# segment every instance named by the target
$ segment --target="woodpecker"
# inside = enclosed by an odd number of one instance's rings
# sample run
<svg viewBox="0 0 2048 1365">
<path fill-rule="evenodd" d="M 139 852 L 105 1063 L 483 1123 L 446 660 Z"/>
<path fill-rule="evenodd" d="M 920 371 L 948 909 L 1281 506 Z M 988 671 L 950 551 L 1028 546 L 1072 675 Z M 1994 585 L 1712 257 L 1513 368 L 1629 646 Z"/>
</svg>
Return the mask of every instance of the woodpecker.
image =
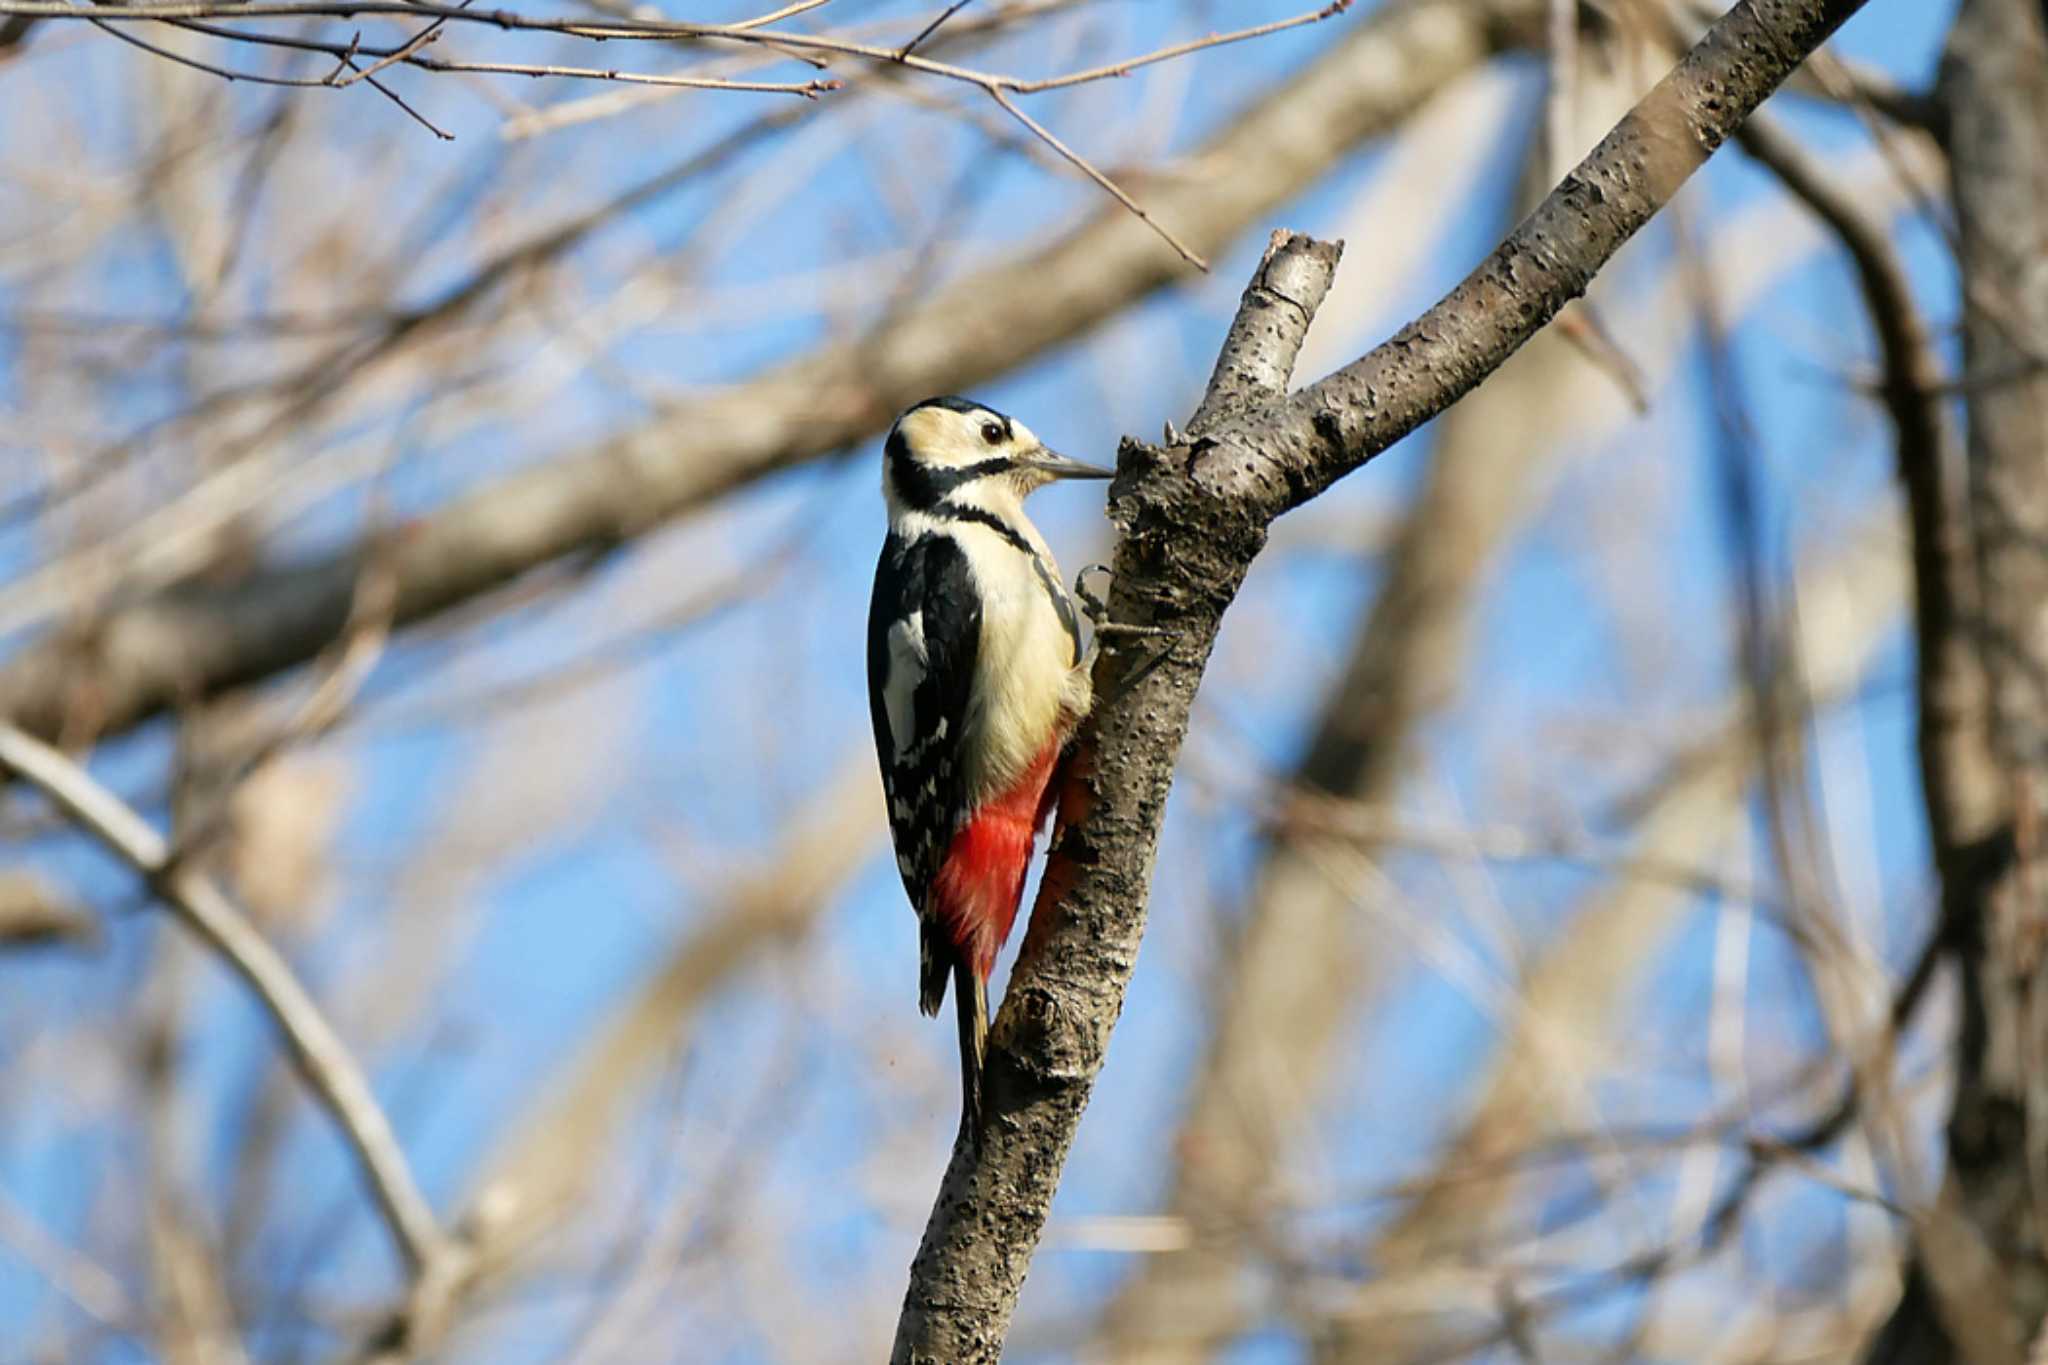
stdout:
<svg viewBox="0 0 2048 1365">
<path fill-rule="evenodd" d="M 1063 747 L 1091 705 L 1089 657 L 1083 654 L 1077 614 L 1048 546 L 1022 509 L 1027 495 L 1055 479 L 1112 477 L 1114 472 L 1051 452 L 1025 425 L 978 402 L 950 396 L 927 399 L 900 415 L 885 442 L 882 483 L 889 518 L 871 600 L 867 647 L 871 713 L 899 872 L 920 924 L 920 1008 L 935 1016 L 952 981 L 958 1020 L 965 1126 L 977 1133 L 982 1065 L 988 1027 L 987 980 L 1018 909 L 1035 834 L 1046 822 L 1056 789 L 1053 778 Z"/>
</svg>

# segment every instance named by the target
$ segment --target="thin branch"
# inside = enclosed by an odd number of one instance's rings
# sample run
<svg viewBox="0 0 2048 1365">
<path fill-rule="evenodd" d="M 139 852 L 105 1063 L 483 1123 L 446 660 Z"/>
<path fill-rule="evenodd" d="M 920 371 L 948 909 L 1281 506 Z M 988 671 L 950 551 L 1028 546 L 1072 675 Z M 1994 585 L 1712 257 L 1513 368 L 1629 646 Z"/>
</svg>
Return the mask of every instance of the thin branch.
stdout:
<svg viewBox="0 0 2048 1365">
<path fill-rule="evenodd" d="M 454 141 L 454 135 L 435 124 L 375 76 L 365 76 L 365 82 L 382 94 L 396 106 L 438 139 L 444 141 Z M 353 61 L 344 58 L 345 64 L 353 66 Z"/>
<path fill-rule="evenodd" d="M 1003 109 L 1115 199 L 1156 233 L 1189 263 L 1206 272 L 1208 268 L 1206 260 L 1149 214 L 1118 185 L 1044 127 L 1028 116 L 1006 95 L 1000 86 L 988 86 L 989 94 Z"/>
<path fill-rule="evenodd" d="M 652 92 L 616 92 L 606 95 L 561 101 L 543 110 L 514 116 L 501 128 L 501 137 L 513 140 L 620 114 L 662 97 Z M 951 23 L 928 43 L 928 47 L 966 48 L 1032 20 L 1091 2 L 1087 0 L 1013 0 L 998 11 L 982 18 Z M 781 56 L 761 48 L 734 57 L 730 63 L 737 69 L 758 67 Z M 870 28 L 893 27 L 896 21 L 887 19 L 847 28 L 847 32 L 863 32 Z M 873 74 L 878 81 L 887 81 L 893 73 L 879 66 Z"/>
<path fill-rule="evenodd" d="M 410 54 L 404 60 L 406 65 L 434 72 L 492 74 L 583 79 L 643 85 L 695 89 L 784 94 L 811 99 L 843 88 L 843 82 L 835 79 L 787 83 L 742 81 L 720 78 L 640 73 L 618 70 L 559 65 L 453 61 Z"/>
<path fill-rule="evenodd" d="M 398 1249 L 413 1272 L 418 1275 L 451 1258 L 455 1250 L 415 1182 L 393 1130 L 361 1068 L 287 964 L 250 921 L 211 881 L 187 867 L 173 866 L 165 839 L 133 810 L 65 755 L 11 725 L 0 721 L 0 770 L 35 786 L 71 820 L 135 870 L 175 914 L 243 979 L 284 1037 L 299 1073 L 335 1120 L 358 1163 Z"/>
<path fill-rule="evenodd" d="M 91 18 L 92 25 L 116 39 L 170 62 L 220 78 L 229 83 L 247 82 L 256 84 L 285 87 L 318 88 L 331 84 L 327 79 L 282 77 L 236 70 L 215 65 L 168 49 L 126 32 L 117 25 Z"/>
<path fill-rule="evenodd" d="M 1140 56 L 1062 76 L 1028 81 L 1001 77 L 1003 87 L 1017 94 L 1030 94 L 1108 79 L 1121 78 L 1140 68 L 1217 47 L 1236 43 L 1323 21 L 1345 12 L 1353 0 L 1333 0 L 1320 9 L 1264 24 L 1171 45 Z"/>
<path fill-rule="evenodd" d="M 808 11 L 822 7 L 831 0 L 796 0 L 773 12 L 734 24 L 733 28 L 740 30 L 756 30 Z"/>
<path fill-rule="evenodd" d="M 972 1 L 970 0 L 955 0 L 934 18 L 908 42 L 898 50 L 897 59 L 901 60 L 908 57 L 950 19 Z"/>
<path fill-rule="evenodd" d="M 423 48 L 437 41 L 448 16 L 442 16 L 401 46 L 376 48 L 352 39 L 347 45 L 234 30 L 196 20 L 174 20 L 178 27 L 230 40 L 326 53 L 337 58 L 336 70 L 321 78 L 288 78 L 235 70 L 203 62 L 144 41 L 111 24 L 95 20 L 95 24 L 113 36 L 169 60 L 235 82 L 248 82 L 285 87 L 343 89 L 366 80 L 396 100 L 374 77 L 396 64 L 438 73 L 494 74 L 596 80 L 622 83 L 748 93 L 787 94 L 809 99 L 843 88 L 843 81 L 763 82 L 714 77 L 648 73 L 566 65 L 476 62 L 435 58 L 421 53 Z M 367 69 L 355 65 L 357 56 L 378 58 Z M 446 141 L 453 138 L 429 123 L 428 127 Z"/>
<path fill-rule="evenodd" d="M 343 88 L 376 75 L 394 63 L 408 61 L 425 46 L 436 41 L 446 20 L 438 18 L 400 47 L 381 57 L 372 66 L 351 71 L 346 77 L 338 79 L 331 77 L 326 83 L 338 89 Z"/>
<path fill-rule="evenodd" d="M 1348 8 L 1350 0 L 1339 0 L 1316 11 L 1264 25 L 1169 46 L 1118 62 L 1058 77 L 1030 79 L 972 69 L 834 35 L 762 31 L 755 22 L 727 25 L 635 18 L 604 19 L 542 18 L 504 9 L 473 9 L 425 0 L 261 0 L 170 0 L 157 4 L 107 4 L 83 12 L 65 0 L 0 0 L 0 15 L 39 19 L 94 18 L 105 21 L 235 18 L 352 18 L 365 15 L 437 18 L 488 25 L 501 30 L 557 33 L 597 39 L 722 41 L 863 59 L 913 69 L 932 76 L 1025 94 L 1123 76 L 1136 69 L 1212 47 L 1233 43 L 1330 18 Z"/>
<path fill-rule="evenodd" d="M 332 78 L 291 78 L 236 70 L 205 62 L 168 49 L 123 31 L 119 26 L 91 17 L 93 25 L 113 37 L 171 62 L 218 77 L 230 83 L 242 82 L 292 88 L 318 88 L 349 84 L 356 80 L 365 80 L 439 140 L 452 141 L 454 136 L 434 124 L 381 82 L 371 73 L 389 63 L 382 62 L 369 73 L 356 68 L 352 59 L 354 44 L 345 49 L 336 46 L 332 49 L 339 54 L 337 72 L 345 67 L 356 72 L 349 80 L 337 82 Z M 180 24 L 198 31 L 207 31 L 206 27 L 196 24 Z"/>
</svg>

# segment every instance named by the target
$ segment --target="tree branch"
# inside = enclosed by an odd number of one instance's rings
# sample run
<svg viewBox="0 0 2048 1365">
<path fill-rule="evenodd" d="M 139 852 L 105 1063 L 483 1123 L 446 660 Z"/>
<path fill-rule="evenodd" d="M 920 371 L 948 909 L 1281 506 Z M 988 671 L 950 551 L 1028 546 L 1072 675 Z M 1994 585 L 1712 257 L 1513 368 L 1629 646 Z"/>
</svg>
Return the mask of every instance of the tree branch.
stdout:
<svg viewBox="0 0 2048 1365">
<path fill-rule="evenodd" d="M 362 1070 L 288 966 L 245 915 L 210 880 L 172 860 L 167 842 L 139 815 L 67 757 L 11 725 L 0 723 L 0 772 L 33 784 L 75 823 L 135 870 L 186 926 L 243 979 L 285 1039 L 296 1068 L 339 1127 L 410 1270 L 421 1276 L 456 1254 L 413 1179 L 395 1135 Z"/>
<path fill-rule="evenodd" d="M 1862 6 L 1864 0 L 1746 0 L 1732 8 L 1501 245 L 1446 297 L 1368 355 L 1296 395 L 1283 414 L 1266 414 L 1219 439 L 1253 458 L 1197 459 L 1195 473 L 1215 499 L 1239 501 L 1267 520 L 1301 504 L 1379 454 L 1475 386 L 1568 302 L 1583 295 L 1594 274 L 1633 236 L 1804 57 Z"/>
<path fill-rule="evenodd" d="M 1109 509 L 1119 532 L 1111 606 L 1114 620 L 1169 628 L 1174 642 L 1154 660 L 1107 652 L 1095 670 L 1100 707 L 1081 732 L 1037 906 L 990 1040 L 980 1131 L 960 1135 L 912 1271 L 892 1359 L 899 1365 L 968 1365 L 996 1360 L 1134 965 L 1165 802 L 1204 665 L 1225 612 L 1275 517 L 1317 494 L 1468 392 L 1561 308 L 1808 53 L 1861 6 L 1861 0 L 1741 0 L 1467 281 L 1386 344 L 1292 399 L 1243 412 L 1166 449 L 1125 441 Z M 1281 326 L 1291 310 L 1269 310 Z"/>
</svg>

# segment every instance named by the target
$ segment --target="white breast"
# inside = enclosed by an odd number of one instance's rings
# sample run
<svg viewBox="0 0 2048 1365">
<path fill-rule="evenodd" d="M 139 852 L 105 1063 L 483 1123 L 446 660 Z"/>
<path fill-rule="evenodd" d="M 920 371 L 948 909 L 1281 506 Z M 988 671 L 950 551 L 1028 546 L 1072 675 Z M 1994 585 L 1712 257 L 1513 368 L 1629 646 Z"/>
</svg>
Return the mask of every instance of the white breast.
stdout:
<svg viewBox="0 0 2048 1365">
<path fill-rule="evenodd" d="M 980 591 L 983 618 L 977 667 L 978 707 L 967 716 L 966 775 L 970 797 L 976 804 L 1006 790 L 1051 742 L 1062 740 L 1088 708 L 1088 681 L 1085 671 L 1073 666 L 1073 645 L 1032 559 L 993 529 L 973 524 L 955 526 Z M 1058 568 L 1034 531 L 1026 531 L 1056 584 L 1060 581 Z"/>
</svg>

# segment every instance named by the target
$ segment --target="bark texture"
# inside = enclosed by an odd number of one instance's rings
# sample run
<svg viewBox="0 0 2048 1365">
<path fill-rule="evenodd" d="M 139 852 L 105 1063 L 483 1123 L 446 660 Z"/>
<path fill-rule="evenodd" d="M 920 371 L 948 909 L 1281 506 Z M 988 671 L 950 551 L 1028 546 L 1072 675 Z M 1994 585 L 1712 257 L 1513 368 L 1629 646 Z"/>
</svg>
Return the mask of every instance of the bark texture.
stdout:
<svg viewBox="0 0 2048 1365">
<path fill-rule="evenodd" d="M 960 1135 L 913 1269 L 892 1358 L 899 1364 L 968 1365 L 996 1360 L 1135 961 L 1164 805 L 1195 693 L 1219 624 L 1274 518 L 1327 488 L 1469 391 L 1584 288 L 1594 275 L 1804 57 L 1860 7 L 1859 0 L 1742 0 L 1464 283 L 1387 343 L 1300 394 L 1239 409 L 1235 394 L 1283 389 L 1299 337 L 1255 357 L 1238 343 L 1246 333 L 1285 337 L 1305 327 L 1321 294 L 1276 304 L 1270 280 L 1325 257 L 1334 265 L 1334 249 L 1298 238 L 1277 239 L 1247 295 L 1201 412 L 1223 420 L 1165 448 L 1125 442 L 1110 508 L 1119 533 L 1110 606 L 1114 620 L 1172 630 L 1172 645 L 1143 660 L 1133 648 L 1107 653 L 1097 669 L 1097 695 L 1107 699 L 1082 732 L 1041 894 L 1011 984 L 992 1030 L 981 1129 Z"/>
</svg>

